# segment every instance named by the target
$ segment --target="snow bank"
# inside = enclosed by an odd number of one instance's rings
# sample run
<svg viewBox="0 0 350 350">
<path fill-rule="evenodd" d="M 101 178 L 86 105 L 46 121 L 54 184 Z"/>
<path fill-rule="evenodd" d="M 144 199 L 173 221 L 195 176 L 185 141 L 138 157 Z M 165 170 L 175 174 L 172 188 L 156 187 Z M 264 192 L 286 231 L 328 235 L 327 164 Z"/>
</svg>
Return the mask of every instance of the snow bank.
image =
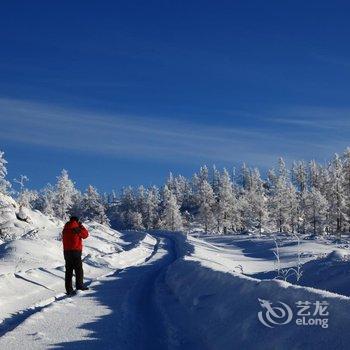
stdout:
<svg viewBox="0 0 350 350">
<path fill-rule="evenodd" d="M 334 250 L 326 256 L 324 260 L 327 261 L 331 262 L 338 261 L 344 261 L 349 260 L 349 255 L 338 249 L 339 250 Z"/>
<path fill-rule="evenodd" d="M 263 281 L 232 272 L 224 272 L 216 268 L 216 256 L 213 251 L 208 249 L 204 265 L 203 253 L 199 258 L 196 254 L 196 241 L 191 238 L 187 239 L 182 235 L 177 235 L 176 240 L 179 248 L 184 242 L 185 252 L 191 252 L 187 257 L 181 247 L 179 257 L 166 271 L 165 280 L 168 287 L 187 311 L 190 322 L 209 349 L 230 349 L 234 348 L 249 349 L 330 349 L 347 349 L 350 342 L 349 326 L 350 298 L 311 288 L 295 286 L 286 282 L 274 280 L 267 280 Z M 329 303 L 328 327 L 299 325 L 295 323 L 298 317 L 296 304 L 299 300 L 313 303 L 325 301 Z M 259 321 L 257 312 L 264 311 L 259 303 L 259 299 L 271 301 L 276 305 L 280 302 L 286 303 L 293 310 L 293 318 L 290 323 L 283 325 L 273 325 L 273 328 L 268 328 Z"/>
</svg>

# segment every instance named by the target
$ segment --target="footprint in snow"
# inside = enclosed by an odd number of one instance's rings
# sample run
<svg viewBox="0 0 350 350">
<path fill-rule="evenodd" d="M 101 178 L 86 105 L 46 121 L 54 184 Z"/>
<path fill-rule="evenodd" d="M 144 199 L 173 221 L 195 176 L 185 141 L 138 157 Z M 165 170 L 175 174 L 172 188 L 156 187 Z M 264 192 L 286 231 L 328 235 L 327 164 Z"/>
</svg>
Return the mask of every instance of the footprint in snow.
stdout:
<svg viewBox="0 0 350 350">
<path fill-rule="evenodd" d="M 28 335 L 33 337 L 35 341 L 36 340 L 40 340 L 44 339 L 45 335 L 44 333 L 40 332 L 35 332 L 33 333 L 28 333 Z"/>
</svg>

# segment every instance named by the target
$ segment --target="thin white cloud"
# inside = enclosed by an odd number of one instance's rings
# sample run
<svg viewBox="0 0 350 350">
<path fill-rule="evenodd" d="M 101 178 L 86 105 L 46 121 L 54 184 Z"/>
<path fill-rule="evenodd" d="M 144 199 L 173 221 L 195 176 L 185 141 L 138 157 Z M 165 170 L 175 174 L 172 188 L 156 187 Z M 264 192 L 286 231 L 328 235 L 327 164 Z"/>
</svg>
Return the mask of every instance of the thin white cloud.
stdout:
<svg viewBox="0 0 350 350">
<path fill-rule="evenodd" d="M 258 166 L 274 164 L 278 156 L 293 159 L 318 153 L 326 154 L 332 149 L 318 140 L 302 139 L 267 128 L 259 129 L 252 127 L 230 127 L 226 128 L 215 126 L 215 117 L 210 125 L 183 121 L 165 118 L 156 118 L 124 115 L 120 114 L 111 115 L 101 114 L 97 112 L 88 112 L 28 101 L 1 98 L 0 103 L 0 139 L 46 147 L 52 147 L 87 153 L 100 154 L 126 158 L 131 157 L 146 159 L 169 160 L 184 163 L 196 160 L 212 162 L 240 162 L 244 161 Z"/>
<path fill-rule="evenodd" d="M 304 127 L 308 132 L 319 129 L 325 129 L 343 131 L 350 131 L 350 108 L 339 108 L 303 106 L 298 106 L 300 107 L 288 108 L 273 114 L 277 115 L 277 117 L 269 117 L 267 121 L 281 124 Z"/>
</svg>

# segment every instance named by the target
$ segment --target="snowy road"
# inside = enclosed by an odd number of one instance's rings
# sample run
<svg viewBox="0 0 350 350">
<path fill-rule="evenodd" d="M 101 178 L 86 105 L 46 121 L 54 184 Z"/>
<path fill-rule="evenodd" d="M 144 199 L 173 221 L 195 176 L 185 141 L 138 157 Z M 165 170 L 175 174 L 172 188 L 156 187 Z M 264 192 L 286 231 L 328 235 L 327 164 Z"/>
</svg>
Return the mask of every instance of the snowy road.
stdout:
<svg viewBox="0 0 350 350">
<path fill-rule="evenodd" d="M 233 244 L 233 238 L 215 237 L 208 242 L 178 233 L 153 233 L 153 237 L 135 232 L 129 232 L 120 236 L 130 249 L 108 256 L 109 261 L 116 261 L 124 266 L 91 283 L 91 289 L 74 297 L 59 299 L 46 306 L 25 310 L 3 324 L 0 349 L 118 349 L 125 350 L 192 349 L 215 350 L 244 348 L 249 349 L 348 349 L 350 338 L 347 331 L 349 327 L 350 298 L 315 289 L 297 286 L 278 280 L 259 280 L 234 271 L 235 266 L 241 263 L 245 271 L 271 266 L 260 257 L 264 252 L 264 242 L 260 239 L 254 244 L 248 240 L 245 245 L 238 236 L 238 244 Z M 314 305 L 319 301 L 325 301 L 329 304 L 328 328 L 306 324 L 302 327 L 296 323 L 298 301 L 307 301 Z M 278 330 L 264 326 L 259 320 L 258 313 L 263 312 L 258 299 L 269 300 L 275 305 L 282 301 L 291 308 L 294 318 L 290 323 L 278 325 Z M 292 245 L 287 241 L 282 254 L 288 259 Z M 315 243 L 306 241 L 304 245 L 310 250 L 315 248 Z M 323 347 L 318 346 L 321 340 Z M 327 244 L 324 249 L 330 249 Z"/>
<path fill-rule="evenodd" d="M 144 264 L 127 268 L 93 283 L 90 291 L 82 293 L 75 297 L 56 301 L 44 308 L 40 308 L 17 325 L 13 330 L 6 333 L 0 340 L 0 349 L 7 349 L 80 348 L 156 349 L 190 347 L 191 349 L 204 348 L 194 333 L 190 334 L 191 326 L 186 324 L 186 313 L 171 294 L 164 283 L 164 273 L 166 269 L 176 258 L 177 254 L 173 240 L 166 236 L 159 236 L 153 252 Z"/>
</svg>

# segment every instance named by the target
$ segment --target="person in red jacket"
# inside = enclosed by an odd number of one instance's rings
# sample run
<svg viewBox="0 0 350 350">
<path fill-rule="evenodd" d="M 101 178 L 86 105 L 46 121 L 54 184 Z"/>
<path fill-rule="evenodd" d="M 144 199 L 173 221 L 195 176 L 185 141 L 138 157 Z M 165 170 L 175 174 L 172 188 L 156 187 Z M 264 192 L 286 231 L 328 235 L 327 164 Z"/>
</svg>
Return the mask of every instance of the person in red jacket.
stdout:
<svg viewBox="0 0 350 350">
<path fill-rule="evenodd" d="M 87 238 L 89 234 L 87 230 L 81 223 L 78 217 L 72 216 L 69 221 L 65 225 L 62 234 L 63 248 L 64 252 L 65 264 L 65 286 L 67 295 L 71 295 L 75 294 L 72 284 L 73 271 L 75 271 L 76 283 L 76 290 L 86 290 L 89 288 L 83 285 L 83 269 L 81 257 L 82 255 L 82 240 Z"/>
</svg>

